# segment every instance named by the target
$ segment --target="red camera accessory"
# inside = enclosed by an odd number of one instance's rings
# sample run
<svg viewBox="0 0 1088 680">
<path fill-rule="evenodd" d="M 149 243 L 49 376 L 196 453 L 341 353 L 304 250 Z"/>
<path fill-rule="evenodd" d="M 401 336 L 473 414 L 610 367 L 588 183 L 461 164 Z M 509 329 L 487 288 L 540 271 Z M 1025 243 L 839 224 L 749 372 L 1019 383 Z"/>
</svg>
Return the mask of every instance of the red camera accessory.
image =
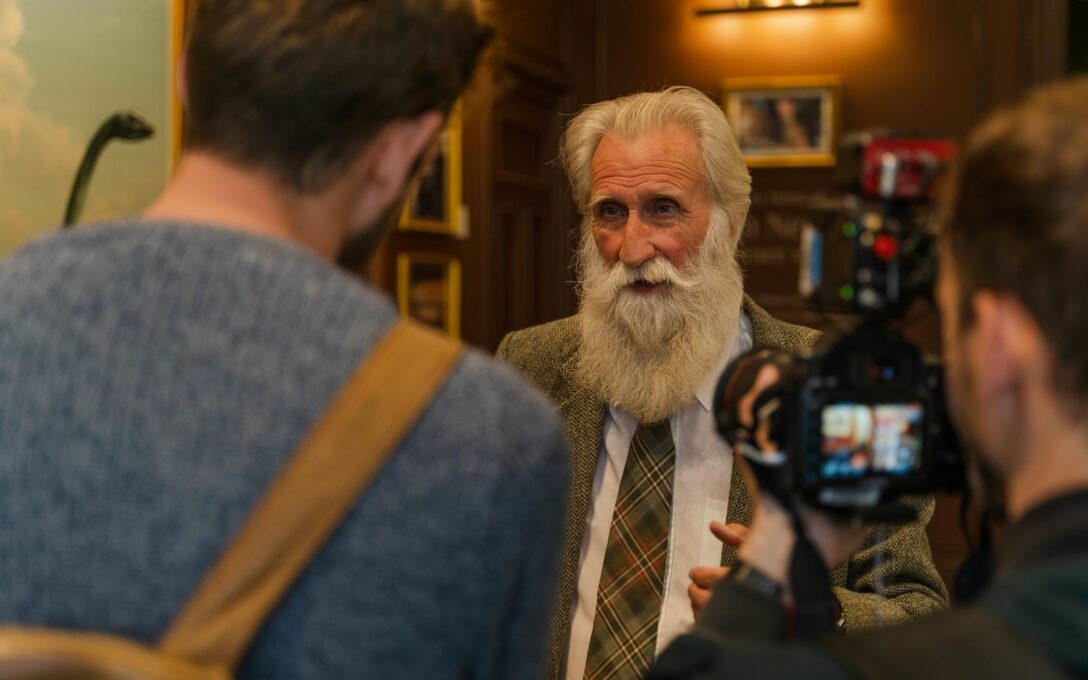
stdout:
<svg viewBox="0 0 1088 680">
<path fill-rule="evenodd" d="M 900 200 L 915 200 L 933 197 L 935 180 L 958 153 L 958 146 L 954 141 L 943 139 L 915 139 L 894 137 L 896 138 L 874 138 L 863 146 L 860 160 L 861 168 L 860 177 L 861 191 L 867 195 Z"/>
</svg>

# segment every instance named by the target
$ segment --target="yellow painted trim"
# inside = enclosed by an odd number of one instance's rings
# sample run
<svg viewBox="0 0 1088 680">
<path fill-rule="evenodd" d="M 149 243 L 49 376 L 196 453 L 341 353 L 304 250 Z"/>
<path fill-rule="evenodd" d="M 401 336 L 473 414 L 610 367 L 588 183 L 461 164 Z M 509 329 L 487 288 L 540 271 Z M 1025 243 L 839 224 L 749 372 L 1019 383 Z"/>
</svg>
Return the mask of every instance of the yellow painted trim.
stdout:
<svg viewBox="0 0 1088 680">
<path fill-rule="evenodd" d="M 397 255 L 397 272 L 396 295 L 399 311 L 402 317 L 409 318 L 409 301 L 408 292 L 411 260 L 408 254 L 402 253 Z"/>
<path fill-rule="evenodd" d="M 180 155 L 183 126 L 183 112 L 177 87 L 178 73 L 178 67 L 183 47 L 185 35 L 185 25 L 187 14 L 187 0 L 170 0 L 171 28 L 171 61 L 169 90 L 170 94 L 172 114 L 171 119 L 170 142 L 171 174 L 176 167 Z"/>
<path fill-rule="evenodd" d="M 451 258 L 448 267 L 448 331 L 451 338 L 459 340 L 461 332 L 461 301 L 462 297 L 461 288 L 461 264 L 459 260 Z"/>
</svg>

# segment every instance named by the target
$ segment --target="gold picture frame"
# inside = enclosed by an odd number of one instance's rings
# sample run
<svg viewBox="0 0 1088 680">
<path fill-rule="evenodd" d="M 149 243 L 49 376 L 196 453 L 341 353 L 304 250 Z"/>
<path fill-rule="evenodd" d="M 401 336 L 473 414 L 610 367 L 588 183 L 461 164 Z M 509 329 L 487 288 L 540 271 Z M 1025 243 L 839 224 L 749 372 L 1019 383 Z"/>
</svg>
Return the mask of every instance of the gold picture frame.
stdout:
<svg viewBox="0 0 1088 680">
<path fill-rule="evenodd" d="M 400 253 L 397 257 L 397 299 L 400 312 L 404 317 L 412 319 L 446 332 L 450 337 L 456 339 L 460 337 L 461 296 L 461 265 L 459 259 L 448 255 L 416 253 Z"/>
<path fill-rule="evenodd" d="M 462 210 L 462 124 L 461 106 L 459 102 L 451 111 L 448 122 L 437 143 L 437 147 L 427 166 L 416 180 L 399 222 L 399 229 L 407 231 L 419 231 L 460 237 L 463 229 Z"/>
<path fill-rule="evenodd" d="M 841 127 L 841 79 L 836 76 L 809 76 L 805 77 L 731 78 L 722 81 L 724 111 L 737 135 L 745 160 L 749 167 L 817 167 L 835 165 Z"/>
</svg>

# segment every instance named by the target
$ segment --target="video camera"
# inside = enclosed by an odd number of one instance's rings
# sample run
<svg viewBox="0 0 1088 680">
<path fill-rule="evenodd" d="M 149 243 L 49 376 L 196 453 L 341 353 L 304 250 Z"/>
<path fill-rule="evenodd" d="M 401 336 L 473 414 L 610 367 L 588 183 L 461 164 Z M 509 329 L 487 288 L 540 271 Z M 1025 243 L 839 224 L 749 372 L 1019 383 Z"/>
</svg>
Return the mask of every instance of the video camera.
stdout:
<svg viewBox="0 0 1088 680">
<path fill-rule="evenodd" d="M 724 373 L 716 389 L 715 410 L 719 433 L 748 459 L 762 487 L 778 496 L 798 495 L 808 503 L 830 511 L 874 519 L 885 518 L 899 494 L 960 490 L 964 485 L 963 459 L 944 404 L 942 368 L 901 335 L 898 327 L 915 299 L 931 299 L 937 264 L 932 201 L 936 182 L 957 151 L 953 141 L 860 133 L 845 140 L 838 174 L 852 192 L 841 206 L 809 211 L 803 223 L 800 289 L 802 295 L 825 310 L 849 313 L 854 318 L 847 331 L 825 335 L 810 358 L 758 347 L 734 361 Z M 741 415 L 746 399 L 751 405 L 752 420 Z"/>
</svg>

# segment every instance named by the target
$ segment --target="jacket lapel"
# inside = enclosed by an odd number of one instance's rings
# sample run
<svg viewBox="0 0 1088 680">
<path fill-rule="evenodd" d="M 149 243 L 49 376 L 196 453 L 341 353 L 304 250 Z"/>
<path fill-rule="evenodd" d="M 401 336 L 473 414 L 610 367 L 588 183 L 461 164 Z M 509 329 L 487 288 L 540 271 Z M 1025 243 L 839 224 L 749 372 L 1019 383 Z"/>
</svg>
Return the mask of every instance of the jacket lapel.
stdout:
<svg viewBox="0 0 1088 680">
<path fill-rule="evenodd" d="M 741 466 L 734 456 L 732 470 L 726 520 L 727 524 L 736 523 L 750 526 L 754 508 L 751 496 L 748 492 L 746 481 L 743 475 Z M 736 547 L 723 543 L 721 558 L 721 566 L 732 566 L 736 560 Z"/>
<path fill-rule="evenodd" d="M 607 408 L 605 400 L 579 381 L 577 375 L 577 350 L 563 362 L 560 370 L 563 376 L 559 383 L 565 387 L 565 394 L 554 395 L 562 421 L 567 427 L 567 435 L 571 453 L 571 485 L 563 537 L 561 564 L 557 588 L 559 606 L 553 617 L 548 663 L 547 678 L 558 678 L 563 665 L 570 623 L 570 607 L 574 601 L 578 578 L 578 568 L 586 521 L 596 470 Z"/>
</svg>

